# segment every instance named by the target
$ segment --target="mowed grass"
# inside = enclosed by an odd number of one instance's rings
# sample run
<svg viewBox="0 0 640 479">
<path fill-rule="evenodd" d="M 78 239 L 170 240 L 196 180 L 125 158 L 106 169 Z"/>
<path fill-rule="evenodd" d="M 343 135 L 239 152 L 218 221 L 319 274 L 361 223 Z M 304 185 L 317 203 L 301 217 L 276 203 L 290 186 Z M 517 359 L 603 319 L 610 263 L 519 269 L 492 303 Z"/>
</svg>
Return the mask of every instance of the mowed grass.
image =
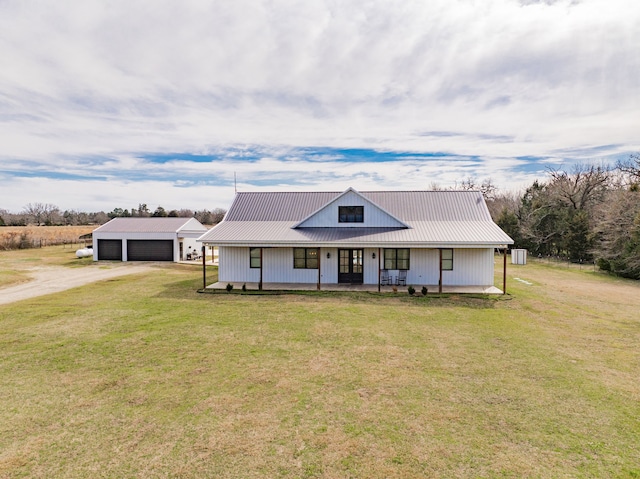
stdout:
<svg viewBox="0 0 640 479">
<path fill-rule="evenodd" d="M 637 283 L 612 279 L 590 272 L 533 264 L 509 269 L 509 295 L 497 297 L 379 295 L 367 293 L 284 295 L 199 294 L 201 269 L 185 266 L 162 267 L 146 275 L 123 277 L 44 297 L 0 307 L 0 477 L 170 477 L 263 478 L 558 477 L 640 477 L 640 288 Z M 511 279 L 516 275 L 532 285 Z"/>
</svg>

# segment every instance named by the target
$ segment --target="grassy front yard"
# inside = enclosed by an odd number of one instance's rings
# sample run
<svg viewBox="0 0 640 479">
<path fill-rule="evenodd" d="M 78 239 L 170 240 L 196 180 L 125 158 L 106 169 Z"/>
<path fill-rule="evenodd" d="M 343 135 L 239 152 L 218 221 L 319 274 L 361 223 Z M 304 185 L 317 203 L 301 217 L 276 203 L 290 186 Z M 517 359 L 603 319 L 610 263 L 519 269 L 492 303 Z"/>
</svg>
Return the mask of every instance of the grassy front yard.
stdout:
<svg viewBox="0 0 640 479">
<path fill-rule="evenodd" d="M 151 274 L 123 277 L 58 294 L 0 307 L 0 477 L 214 477 L 218 478 L 381 477 L 640 477 L 640 284 L 536 263 L 509 270 L 509 296 L 488 298 L 381 296 L 365 293 L 262 296 L 233 294 L 198 294 L 200 269 L 188 267 L 160 268 Z M 514 275 L 533 284 L 512 280 Z"/>
</svg>

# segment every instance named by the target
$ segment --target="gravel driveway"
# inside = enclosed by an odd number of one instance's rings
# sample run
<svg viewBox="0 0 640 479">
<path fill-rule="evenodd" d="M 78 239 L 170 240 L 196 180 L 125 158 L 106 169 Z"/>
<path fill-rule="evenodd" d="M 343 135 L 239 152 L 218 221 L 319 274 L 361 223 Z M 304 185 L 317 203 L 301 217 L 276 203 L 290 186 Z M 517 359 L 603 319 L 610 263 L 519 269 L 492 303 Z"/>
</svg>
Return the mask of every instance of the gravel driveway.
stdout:
<svg viewBox="0 0 640 479">
<path fill-rule="evenodd" d="M 94 264 L 80 268 L 54 267 L 39 267 L 27 270 L 28 274 L 32 277 L 30 281 L 0 289 L 0 304 L 5 304 L 65 290 L 95 282 L 120 276 L 149 271 L 153 267 L 143 264 L 121 263 L 115 263 L 108 266 Z"/>
</svg>

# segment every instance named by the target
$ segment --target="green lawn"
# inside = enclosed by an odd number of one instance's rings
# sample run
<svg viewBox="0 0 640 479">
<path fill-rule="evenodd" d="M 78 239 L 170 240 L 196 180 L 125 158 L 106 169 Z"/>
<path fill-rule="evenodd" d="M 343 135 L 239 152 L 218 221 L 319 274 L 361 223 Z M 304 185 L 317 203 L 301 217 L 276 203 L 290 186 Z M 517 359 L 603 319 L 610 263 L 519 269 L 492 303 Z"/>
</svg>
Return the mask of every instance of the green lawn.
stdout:
<svg viewBox="0 0 640 479">
<path fill-rule="evenodd" d="M 187 266 L 162 267 L 146 275 L 122 277 L 53 295 L 0 307 L 0 477 L 92 477 L 261 478 L 560 477 L 640 477 L 640 285 L 592 273 L 536 263 L 509 269 L 509 295 L 494 297 L 379 295 L 371 293 L 284 295 L 199 294 L 201 269 Z M 533 284 L 512 280 L 515 275 Z"/>
</svg>

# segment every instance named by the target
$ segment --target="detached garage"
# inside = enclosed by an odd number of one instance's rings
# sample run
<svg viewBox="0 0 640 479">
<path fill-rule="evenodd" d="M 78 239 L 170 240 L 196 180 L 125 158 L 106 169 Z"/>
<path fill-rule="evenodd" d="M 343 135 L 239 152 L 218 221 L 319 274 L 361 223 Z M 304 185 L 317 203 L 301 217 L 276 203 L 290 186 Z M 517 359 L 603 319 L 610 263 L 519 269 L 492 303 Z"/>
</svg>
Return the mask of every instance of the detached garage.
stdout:
<svg viewBox="0 0 640 479">
<path fill-rule="evenodd" d="M 157 218 L 115 218 L 93 231 L 93 241 L 94 261 L 102 260 L 129 261 L 162 261 L 175 262 L 188 259 L 192 251 L 199 251 L 200 245 L 195 241 L 208 229 L 194 218 L 176 218 L 170 217 Z"/>
</svg>

